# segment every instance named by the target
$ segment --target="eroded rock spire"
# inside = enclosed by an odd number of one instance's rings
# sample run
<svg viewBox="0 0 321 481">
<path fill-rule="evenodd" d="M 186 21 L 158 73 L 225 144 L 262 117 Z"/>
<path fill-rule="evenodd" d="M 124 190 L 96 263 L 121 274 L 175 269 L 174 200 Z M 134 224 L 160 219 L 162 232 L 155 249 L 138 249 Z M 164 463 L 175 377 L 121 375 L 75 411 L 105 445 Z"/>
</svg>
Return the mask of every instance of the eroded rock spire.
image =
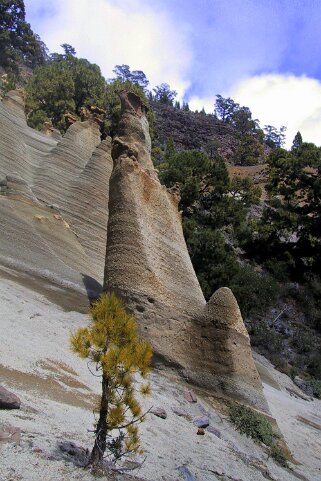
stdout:
<svg viewBox="0 0 321 481">
<path fill-rule="evenodd" d="M 183 234 L 177 194 L 166 189 L 160 183 L 150 157 L 151 144 L 145 106 L 137 95 L 123 91 L 120 93 L 122 109 L 118 132 L 113 142 L 112 153 L 114 163 L 109 188 L 109 212 L 104 289 L 114 291 L 123 298 L 129 310 L 134 313 L 139 322 L 141 333 L 149 339 L 154 348 L 156 361 L 173 367 L 189 381 L 222 395 L 238 399 L 267 412 L 268 408 L 263 393 L 260 379 L 254 364 L 248 335 L 236 301 L 231 291 L 226 288 L 219 289 L 206 304 L 189 256 Z"/>
</svg>

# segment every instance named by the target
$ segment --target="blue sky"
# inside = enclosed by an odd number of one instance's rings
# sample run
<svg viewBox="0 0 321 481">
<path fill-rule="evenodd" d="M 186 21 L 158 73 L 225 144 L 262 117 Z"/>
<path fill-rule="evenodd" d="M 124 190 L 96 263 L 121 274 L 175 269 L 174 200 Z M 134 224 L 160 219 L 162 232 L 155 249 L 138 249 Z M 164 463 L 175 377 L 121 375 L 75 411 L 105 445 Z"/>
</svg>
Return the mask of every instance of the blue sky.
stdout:
<svg viewBox="0 0 321 481">
<path fill-rule="evenodd" d="M 288 146 L 299 129 L 305 140 L 321 144 L 321 47 L 320 36 L 321 14 L 321 0 L 57 0 L 53 3 L 36 0 L 25 0 L 28 20 L 35 32 L 39 34 L 51 51 L 59 51 L 60 43 L 71 43 L 76 49 L 78 54 L 98 64 L 106 78 L 111 77 L 114 65 L 125 63 L 130 65 L 132 69 L 143 69 L 153 86 L 166 81 L 196 110 L 205 106 L 207 111 L 212 112 L 216 94 L 230 96 L 243 105 L 247 105 L 263 125 L 268 123 L 279 127 L 283 124 L 288 126 Z"/>
</svg>

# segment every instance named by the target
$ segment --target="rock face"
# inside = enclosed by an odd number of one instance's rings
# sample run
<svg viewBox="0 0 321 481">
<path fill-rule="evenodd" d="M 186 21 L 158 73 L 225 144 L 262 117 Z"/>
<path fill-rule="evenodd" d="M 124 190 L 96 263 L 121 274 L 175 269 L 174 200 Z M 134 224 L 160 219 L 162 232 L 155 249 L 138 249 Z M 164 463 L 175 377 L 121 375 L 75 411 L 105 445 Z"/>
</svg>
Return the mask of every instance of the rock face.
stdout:
<svg viewBox="0 0 321 481">
<path fill-rule="evenodd" d="M 0 256 L 1 264 L 51 279 L 58 283 L 78 289 L 88 288 L 88 284 L 102 283 L 106 241 L 106 232 L 108 213 L 108 186 L 112 166 L 110 138 L 101 142 L 99 127 L 93 115 L 82 122 L 74 122 L 63 137 L 48 124 L 42 133 L 28 127 L 25 119 L 23 95 L 18 91 L 11 91 L 0 102 L 0 223 Z"/>
<path fill-rule="evenodd" d="M 249 338 L 233 294 L 226 288 L 217 290 L 207 305 L 196 276 L 185 243 L 178 206 L 180 193 L 174 189 L 168 190 L 160 184 L 150 156 L 151 144 L 145 106 L 135 94 L 121 92 L 122 112 L 117 137 L 101 141 L 98 123 L 100 112 L 84 112 L 83 122 L 73 122 L 63 138 L 49 124 L 43 133 L 35 131 L 26 125 L 22 93 L 15 91 L 9 93 L 0 103 L 0 264 L 40 276 L 77 290 L 86 288 L 89 297 L 99 293 L 99 284 L 102 280 L 106 253 L 104 289 L 114 291 L 120 295 L 139 321 L 141 333 L 151 341 L 155 352 L 155 363 L 172 367 L 191 383 L 243 401 L 262 410 L 268 411 L 262 391 L 261 383 L 252 359 Z M 109 214 L 106 251 L 106 230 L 109 208 Z"/>
<path fill-rule="evenodd" d="M 146 116 L 146 108 L 135 94 L 121 92 L 122 112 L 119 132 L 113 144 L 112 153 L 114 163 L 109 189 L 109 212 L 104 289 L 116 292 L 123 298 L 128 309 L 134 313 L 139 322 L 141 333 L 151 341 L 154 349 L 156 362 L 172 366 L 188 380 L 203 387 L 240 400 L 268 412 L 268 408 L 262 390 L 261 383 L 252 358 L 249 339 L 236 301 L 230 290 L 225 288 L 217 290 L 207 305 L 196 277 L 185 243 L 178 206 L 179 199 L 176 192 L 171 192 L 161 185 L 150 158 L 150 141 Z"/>
<path fill-rule="evenodd" d="M 164 148 L 168 140 L 172 138 L 177 149 L 182 150 L 186 149 L 189 150 L 194 149 L 198 150 L 205 149 L 213 140 L 219 147 L 218 151 L 227 161 L 231 160 L 235 152 L 239 147 L 239 142 L 235 134 L 235 131 L 232 126 L 216 119 L 214 115 L 193 112 L 175 108 L 169 105 L 163 104 L 159 102 L 152 102 L 152 107 L 156 117 L 155 121 L 156 137 L 157 144 Z"/>
<path fill-rule="evenodd" d="M 224 287 L 217 290 L 212 296 L 203 311 L 193 321 L 193 333 L 195 345 L 195 350 L 198 354 L 193 361 L 193 369 L 196 374 L 196 383 L 204 386 L 209 385 L 216 391 L 241 401 L 245 401 L 249 404 L 268 412 L 267 405 L 262 390 L 261 381 L 252 357 L 249 335 L 246 329 L 235 297 L 230 289 Z M 207 365 L 210 369 L 203 369 Z"/>
</svg>

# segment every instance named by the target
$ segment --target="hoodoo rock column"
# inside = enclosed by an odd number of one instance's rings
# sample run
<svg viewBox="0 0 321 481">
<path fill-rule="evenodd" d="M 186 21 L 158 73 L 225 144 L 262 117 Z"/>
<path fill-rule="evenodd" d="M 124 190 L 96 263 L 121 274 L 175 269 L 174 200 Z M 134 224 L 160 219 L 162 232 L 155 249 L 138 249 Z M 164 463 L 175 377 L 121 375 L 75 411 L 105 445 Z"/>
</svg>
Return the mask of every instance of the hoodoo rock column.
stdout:
<svg viewBox="0 0 321 481">
<path fill-rule="evenodd" d="M 114 291 L 123 298 L 128 309 L 133 312 L 138 320 L 141 332 L 153 345 L 156 362 L 172 366 L 189 381 L 222 395 L 238 399 L 267 412 L 268 408 L 263 393 L 260 379 L 254 364 L 248 335 L 236 301 L 230 290 L 225 288 L 217 290 L 207 305 L 200 287 L 189 256 L 183 234 L 180 214 L 178 210 L 179 197 L 175 190 L 170 190 L 161 185 L 151 160 L 151 144 L 146 116 L 147 109 L 138 96 L 133 93 L 122 91 L 120 95 L 122 111 L 117 135 L 113 140 L 112 155 L 114 164 L 109 187 L 109 217 L 108 224 L 104 290 Z"/>
</svg>

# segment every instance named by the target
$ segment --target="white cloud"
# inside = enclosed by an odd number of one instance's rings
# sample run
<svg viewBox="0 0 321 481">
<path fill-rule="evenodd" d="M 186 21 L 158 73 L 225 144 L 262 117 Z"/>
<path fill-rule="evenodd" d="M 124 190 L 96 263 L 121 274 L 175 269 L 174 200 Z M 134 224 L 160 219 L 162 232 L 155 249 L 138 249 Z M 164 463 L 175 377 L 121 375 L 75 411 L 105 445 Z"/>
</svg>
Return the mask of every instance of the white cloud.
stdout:
<svg viewBox="0 0 321 481">
<path fill-rule="evenodd" d="M 153 86 L 162 82 L 167 82 L 182 97 L 190 84 L 184 75 L 191 63 L 191 53 L 185 34 L 178 31 L 175 25 L 175 19 L 171 19 L 166 12 L 159 8 L 153 10 L 148 1 L 140 0 L 124 0 L 120 2 L 113 0 L 56 0 L 49 15 L 41 0 L 25 0 L 29 23 L 47 45 L 50 51 L 60 51 L 59 45 L 63 43 L 70 43 L 76 50 L 78 56 L 84 57 L 99 65 L 105 77 L 109 78 L 113 76 L 112 69 L 117 64 L 129 64 L 132 70 L 143 70 Z"/>
<path fill-rule="evenodd" d="M 249 107 L 254 118 L 259 119 L 261 127 L 265 125 L 272 125 L 279 128 L 283 125 L 287 126 L 286 137 L 286 147 L 290 149 L 295 134 L 300 130 L 304 141 L 314 143 L 319 146 L 321 145 L 321 82 L 315 79 L 304 76 L 266 74 L 245 79 L 232 87 L 229 92 L 224 93 L 223 97 L 230 97 L 240 105 Z M 207 113 L 212 113 L 214 109 L 215 96 L 202 98 L 195 96 L 189 100 L 189 105 L 192 110 L 201 110 L 203 105 Z"/>
<path fill-rule="evenodd" d="M 207 113 L 213 113 L 214 111 L 215 97 L 207 97 L 202 98 L 197 96 L 192 96 L 189 100 L 188 102 L 190 109 L 194 111 L 196 110 L 201 111 L 203 107 Z"/>
<path fill-rule="evenodd" d="M 242 105 L 249 107 L 254 117 L 259 119 L 261 126 L 269 124 L 279 128 L 282 124 L 287 127 L 287 137 L 286 148 L 291 147 L 293 139 L 297 131 L 301 132 L 304 141 L 313 142 L 317 145 L 321 145 L 321 81 L 303 76 L 268 74 L 252 77 L 247 79 L 234 86 L 229 93 L 229 96 Z"/>
</svg>

